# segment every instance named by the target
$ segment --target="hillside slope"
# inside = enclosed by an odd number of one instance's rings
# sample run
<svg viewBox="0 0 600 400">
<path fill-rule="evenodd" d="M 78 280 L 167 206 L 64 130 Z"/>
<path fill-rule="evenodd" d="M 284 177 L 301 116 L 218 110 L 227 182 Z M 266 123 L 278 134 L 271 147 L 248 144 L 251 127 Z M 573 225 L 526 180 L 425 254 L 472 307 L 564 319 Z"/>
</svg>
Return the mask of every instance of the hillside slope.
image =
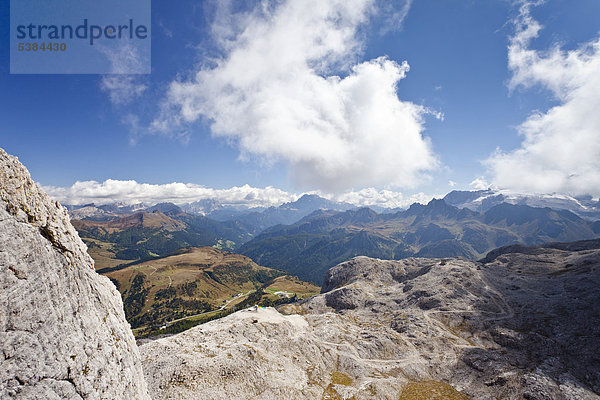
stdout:
<svg viewBox="0 0 600 400">
<path fill-rule="evenodd" d="M 153 392 L 160 398 L 267 399 L 463 399 L 600 400 L 600 339 L 600 250 L 592 244 L 578 252 L 547 248 L 534 254 L 506 253 L 486 264 L 459 259 L 410 259 L 389 261 L 358 257 L 334 267 L 328 272 L 321 294 L 302 303 L 282 306 L 279 312 L 271 308 L 240 312 L 195 328 L 173 337 L 155 341 L 141 347 L 147 380 Z"/>
<path fill-rule="evenodd" d="M 105 273 L 117 286 L 122 295 L 126 317 L 133 328 L 148 327 L 150 331 L 175 320 L 219 310 L 224 310 L 242 301 L 252 294 L 264 287 L 255 302 L 260 303 L 263 297 L 276 301 L 279 297 L 273 294 L 278 290 L 293 290 L 298 297 L 305 297 L 318 292 L 318 287 L 302 282 L 279 271 L 257 265 L 248 257 L 207 247 L 182 249 L 173 255 L 136 264 L 114 271 Z"/>
</svg>

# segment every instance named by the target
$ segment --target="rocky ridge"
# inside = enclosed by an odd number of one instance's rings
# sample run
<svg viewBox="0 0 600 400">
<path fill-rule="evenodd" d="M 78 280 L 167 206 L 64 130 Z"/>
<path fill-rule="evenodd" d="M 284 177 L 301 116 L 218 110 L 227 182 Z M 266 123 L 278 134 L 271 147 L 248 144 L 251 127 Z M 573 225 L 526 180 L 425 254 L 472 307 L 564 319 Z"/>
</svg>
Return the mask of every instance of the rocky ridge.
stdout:
<svg viewBox="0 0 600 400">
<path fill-rule="evenodd" d="M 148 399 L 139 353 L 123 311 L 122 301 L 113 284 L 106 278 L 95 273 L 93 263 L 77 233 L 69 221 L 67 210 L 52 200 L 33 182 L 24 166 L 15 158 L 0 149 L 0 399 Z"/>
<path fill-rule="evenodd" d="M 283 306 L 278 311 L 272 308 L 243 311 L 172 337 L 158 340 L 141 347 L 147 382 L 156 398 L 267 399 L 281 398 L 294 399 L 530 399 L 599 399 L 600 387 L 600 251 L 595 244 L 570 251 L 547 247 L 530 255 L 525 252 L 501 254 L 487 264 L 459 259 L 409 259 L 394 261 L 357 257 L 330 269 L 320 294 L 300 304 Z"/>
</svg>

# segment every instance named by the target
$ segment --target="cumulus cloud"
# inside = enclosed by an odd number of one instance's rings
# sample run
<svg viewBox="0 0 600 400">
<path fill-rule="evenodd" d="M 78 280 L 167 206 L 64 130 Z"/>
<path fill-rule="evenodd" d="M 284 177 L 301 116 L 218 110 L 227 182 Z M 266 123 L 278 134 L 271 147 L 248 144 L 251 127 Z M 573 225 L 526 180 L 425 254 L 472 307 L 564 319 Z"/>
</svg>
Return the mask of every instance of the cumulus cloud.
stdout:
<svg viewBox="0 0 600 400">
<path fill-rule="evenodd" d="M 109 179 L 103 182 L 89 181 L 79 181 L 69 187 L 61 187 L 45 186 L 44 189 L 50 196 L 64 204 L 79 205 L 93 203 L 99 205 L 117 202 L 128 204 L 144 203 L 150 205 L 162 202 L 169 202 L 180 204 L 197 201 L 203 199 L 216 199 L 226 205 L 244 205 L 251 207 L 278 205 L 290 201 L 294 201 L 298 196 L 273 187 L 257 188 L 246 185 L 224 189 L 214 189 L 195 184 L 183 183 L 153 184 L 139 183 L 134 180 L 115 180 Z"/>
<path fill-rule="evenodd" d="M 262 1 L 256 9 L 236 13 L 220 10 L 212 31 L 221 49 L 221 56 L 200 67 L 191 78 L 172 82 L 160 115 L 152 123 L 151 130 L 167 132 L 203 118 L 209 122 L 214 136 L 223 138 L 238 147 L 242 158 L 256 158 L 266 163 L 281 162 L 288 166 L 291 177 L 300 187 L 330 192 L 370 186 L 393 187 L 413 187 L 428 178 L 427 174 L 439 165 L 428 138 L 423 136 L 425 114 L 430 113 L 425 107 L 398 99 L 397 86 L 409 71 L 409 65 L 381 57 L 356 64 L 363 47 L 361 29 L 380 9 L 376 0 L 306 0 L 280 2 Z M 409 10 L 403 8 L 397 18 L 404 17 Z"/>
<path fill-rule="evenodd" d="M 600 195 L 600 189 L 600 97 L 600 37 L 583 44 L 576 49 L 566 50 L 557 45 L 543 51 L 530 49 L 531 41 L 537 37 L 542 27 L 531 15 L 531 4 L 527 3 L 521 7 L 516 24 L 516 33 L 512 36 L 508 50 L 508 64 L 512 74 L 509 89 L 528 88 L 538 85 L 548 90 L 558 104 L 545 111 L 532 113 L 517 129 L 524 138 L 520 148 L 509 152 L 498 150 L 485 162 L 497 186 L 522 192 L 585 194 Z"/>
<path fill-rule="evenodd" d="M 425 194 L 421 192 L 407 196 L 402 193 L 388 190 L 378 190 L 374 188 L 367 188 L 357 191 L 352 191 L 333 196 L 336 201 L 349 203 L 358 206 L 377 206 L 389 208 L 405 208 L 416 202 L 425 204 L 431 200 L 434 196 Z"/>
<path fill-rule="evenodd" d="M 79 181 L 69 187 L 61 187 L 45 186 L 44 189 L 50 196 L 64 204 L 79 205 L 93 203 L 97 205 L 113 203 L 135 204 L 140 203 L 151 205 L 162 202 L 171 202 L 177 204 L 189 203 L 205 199 L 214 199 L 225 205 L 253 207 L 259 207 L 278 206 L 284 203 L 297 200 L 300 195 L 272 187 L 258 188 L 247 185 L 233 187 L 225 189 L 216 189 L 188 183 L 149 184 L 145 183 L 139 183 L 134 180 L 114 180 L 110 179 L 103 182 L 89 181 Z M 318 192 L 312 192 L 325 197 L 337 201 L 350 203 L 357 206 L 378 206 L 391 208 L 400 207 L 406 207 L 415 202 L 427 203 L 433 197 L 421 193 L 405 196 L 401 193 L 387 190 L 379 190 L 372 188 L 368 188 L 358 191 L 353 191 L 335 195 Z"/>
<path fill-rule="evenodd" d="M 469 185 L 472 189 L 477 190 L 486 190 L 491 188 L 491 185 L 486 181 L 484 177 L 480 176 L 473 180 Z"/>
</svg>

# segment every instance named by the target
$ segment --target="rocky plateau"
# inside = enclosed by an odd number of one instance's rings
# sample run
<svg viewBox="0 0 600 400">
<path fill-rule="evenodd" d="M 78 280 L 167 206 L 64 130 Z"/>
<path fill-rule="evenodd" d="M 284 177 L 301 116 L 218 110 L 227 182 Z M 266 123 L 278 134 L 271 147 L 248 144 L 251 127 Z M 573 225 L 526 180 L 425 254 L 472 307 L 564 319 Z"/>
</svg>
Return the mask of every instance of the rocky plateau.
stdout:
<svg viewBox="0 0 600 400">
<path fill-rule="evenodd" d="M 143 345 L 141 349 L 147 379 L 151 392 L 161 399 L 209 398 L 214 399 L 352 399 L 598 399 L 600 391 L 600 288 L 600 241 L 582 242 L 575 252 L 551 248 L 503 253 L 484 263 L 459 259 L 409 259 L 394 261 L 357 257 L 330 269 L 320 294 L 301 303 L 281 307 L 243 311 L 174 336 Z"/>
</svg>

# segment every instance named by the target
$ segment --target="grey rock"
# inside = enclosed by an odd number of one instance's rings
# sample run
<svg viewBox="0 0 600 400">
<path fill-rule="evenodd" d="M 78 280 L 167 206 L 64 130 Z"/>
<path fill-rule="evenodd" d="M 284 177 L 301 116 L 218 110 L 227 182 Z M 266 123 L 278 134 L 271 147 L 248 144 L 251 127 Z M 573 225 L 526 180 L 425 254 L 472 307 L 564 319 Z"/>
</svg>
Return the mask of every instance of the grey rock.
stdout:
<svg viewBox="0 0 600 400">
<path fill-rule="evenodd" d="M 148 399 L 139 353 L 129 326 L 125 319 L 120 296 L 111 282 L 94 271 L 93 262 L 69 220 L 66 209 L 50 199 L 32 180 L 24 166 L 0 149 L 0 399 Z"/>
<path fill-rule="evenodd" d="M 148 384 L 157 399 L 272 399 L 276 398 L 297 399 L 348 398 L 363 399 L 399 399 L 408 384 L 450 384 L 455 390 L 453 398 L 490 399 L 600 399 L 600 250 L 591 245 L 577 246 L 575 252 L 548 247 L 534 252 L 505 253 L 485 264 L 459 259 L 409 259 L 394 261 L 357 257 L 330 269 L 320 294 L 300 303 L 273 308 L 242 311 L 171 337 L 156 340 L 141 347 Z"/>
</svg>

